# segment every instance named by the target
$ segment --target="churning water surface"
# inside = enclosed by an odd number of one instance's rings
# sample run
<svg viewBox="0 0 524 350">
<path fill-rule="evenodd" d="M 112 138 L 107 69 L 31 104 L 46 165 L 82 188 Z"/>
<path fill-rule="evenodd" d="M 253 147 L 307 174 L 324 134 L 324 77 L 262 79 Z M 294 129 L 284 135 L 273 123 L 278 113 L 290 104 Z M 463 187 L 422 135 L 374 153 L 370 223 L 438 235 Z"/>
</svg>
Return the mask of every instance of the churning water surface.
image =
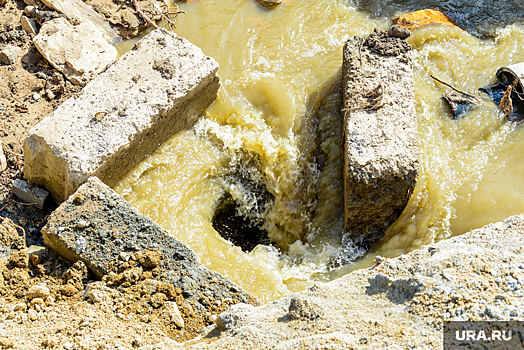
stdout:
<svg viewBox="0 0 524 350">
<path fill-rule="evenodd" d="M 391 257 L 524 211 L 524 162 L 520 161 L 524 142 L 524 126 L 508 123 L 494 105 L 479 106 L 463 119 L 453 120 L 441 97 L 448 89 L 430 78 L 430 73 L 464 90 L 473 91 L 494 82 L 497 68 L 524 60 L 524 26 L 518 23 L 524 16 L 522 1 L 410 1 L 286 0 L 273 11 L 266 11 L 252 0 L 198 0 L 179 4 L 188 13 L 179 17 L 176 33 L 188 39 L 218 61 L 221 84 L 217 100 L 192 129 L 178 134 L 126 176 L 115 188 L 132 204 L 194 250 L 206 266 L 223 274 L 263 300 L 271 300 L 305 288 L 316 281 L 330 280 L 358 268 L 370 266 L 376 255 Z M 408 41 L 412 45 L 420 152 L 421 171 L 414 193 L 402 215 L 386 232 L 386 236 L 365 253 L 346 239 L 343 230 L 342 129 L 340 73 L 343 43 L 351 36 L 368 34 L 376 27 L 388 28 L 394 15 L 439 5 L 470 31 L 444 26 L 430 26 L 416 30 Z M 238 213 L 265 229 L 274 245 L 258 246 L 248 254 L 221 237 L 211 224 L 215 210 L 226 194 L 238 204 Z M 264 202 L 260 200 L 261 188 L 269 194 Z"/>
</svg>

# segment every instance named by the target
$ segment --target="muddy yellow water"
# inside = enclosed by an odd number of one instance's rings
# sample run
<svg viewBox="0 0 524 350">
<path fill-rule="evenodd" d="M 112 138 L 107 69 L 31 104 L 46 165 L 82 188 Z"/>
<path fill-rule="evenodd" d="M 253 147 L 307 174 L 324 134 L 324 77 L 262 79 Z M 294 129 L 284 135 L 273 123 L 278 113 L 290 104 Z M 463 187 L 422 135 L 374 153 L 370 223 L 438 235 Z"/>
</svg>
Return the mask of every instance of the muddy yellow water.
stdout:
<svg viewBox="0 0 524 350">
<path fill-rule="evenodd" d="M 481 40 L 460 29 L 437 26 L 418 29 L 409 40 L 414 49 L 413 54 L 421 169 L 415 192 L 401 217 L 367 253 L 356 247 L 345 237 L 343 229 L 342 129 L 340 75 L 342 45 L 350 36 L 367 34 L 376 27 L 387 28 L 390 23 L 388 16 L 373 18 L 342 0 L 286 1 L 272 12 L 264 10 L 251 0 L 202 0 L 179 4 L 186 13 L 179 18 L 176 31 L 218 61 L 221 86 L 216 101 L 194 128 L 176 135 L 123 179 L 115 188 L 131 203 L 196 252 L 203 264 L 227 276 L 263 300 L 271 300 L 304 288 L 319 280 L 326 281 L 371 264 L 375 255 L 391 257 L 524 211 L 524 163 L 520 160 L 524 145 L 524 126 L 507 123 L 491 104 L 480 106 L 464 119 L 452 120 L 441 97 L 447 88 L 430 79 L 431 73 L 461 89 L 470 91 L 491 84 L 499 67 L 524 60 L 524 27 L 513 25 L 498 29 L 494 38 Z M 211 225 L 215 209 L 226 193 L 241 205 L 237 211 L 265 228 L 274 246 L 259 246 L 247 254 L 221 237 Z M 265 187 L 273 198 L 270 206 L 261 208 L 252 184 Z"/>
</svg>

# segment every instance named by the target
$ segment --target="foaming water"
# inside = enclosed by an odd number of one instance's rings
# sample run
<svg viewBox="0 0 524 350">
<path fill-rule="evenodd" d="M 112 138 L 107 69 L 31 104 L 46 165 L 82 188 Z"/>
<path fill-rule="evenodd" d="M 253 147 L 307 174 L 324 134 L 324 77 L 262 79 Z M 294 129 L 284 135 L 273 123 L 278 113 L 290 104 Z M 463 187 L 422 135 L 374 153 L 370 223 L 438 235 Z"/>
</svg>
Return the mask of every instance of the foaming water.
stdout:
<svg viewBox="0 0 524 350">
<path fill-rule="evenodd" d="M 437 26 L 420 29 L 409 40 L 414 47 L 413 54 L 421 155 L 421 173 L 414 193 L 405 211 L 381 240 L 366 255 L 343 236 L 342 126 L 340 72 L 343 44 L 350 36 L 368 34 L 375 27 L 387 28 L 389 20 L 372 18 L 348 5 L 347 1 L 286 1 L 274 11 L 265 11 L 253 1 L 217 1 L 193 1 L 179 6 L 188 13 L 178 19 L 177 34 L 187 38 L 220 63 L 219 72 L 222 84 L 217 100 L 193 129 L 178 134 L 123 179 L 115 188 L 131 203 L 195 251 L 205 265 L 229 277 L 263 300 L 271 300 L 304 288 L 317 280 L 329 280 L 355 269 L 370 266 L 375 255 L 394 256 L 522 211 L 524 207 L 524 186 L 518 179 L 523 170 L 517 159 L 524 142 L 520 140 L 521 127 L 506 123 L 492 104 L 479 105 L 468 117 L 458 120 L 448 119 L 449 112 L 440 97 L 447 90 L 430 78 L 430 73 L 465 90 L 472 90 L 490 84 L 498 67 L 524 60 L 518 49 L 524 38 L 524 27 L 511 26 L 498 31 L 495 39 L 481 40 L 459 29 Z M 242 205 L 240 209 L 247 216 L 255 211 L 276 247 L 260 246 L 246 254 L 222 238 L 211 225 L 215 209 L 226 191 Z M 261 211 L 256 208 L 257 202 L 241 178 L 264 186 L 275 197 L 270 207 Z"/>
</svg>

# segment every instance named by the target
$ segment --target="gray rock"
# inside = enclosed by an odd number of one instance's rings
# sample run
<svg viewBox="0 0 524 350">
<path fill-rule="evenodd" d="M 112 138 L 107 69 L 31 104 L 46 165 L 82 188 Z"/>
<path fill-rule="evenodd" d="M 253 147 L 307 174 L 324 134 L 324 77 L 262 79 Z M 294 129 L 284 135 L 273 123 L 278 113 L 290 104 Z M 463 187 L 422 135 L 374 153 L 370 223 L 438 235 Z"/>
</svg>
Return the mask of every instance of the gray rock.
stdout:
<svg viewBox="0 0 524 350">
<path fill-rule="evenodd" d="M 296 296 L 290 299 L 290 301 L 288 317 L 292 319 L 314 320 L 321 317 L 322 313 L 319 309 L 319 307 L 307 299 Z"/>
<path fill-rule="evenodd" d="M 282 0 L 257 0 L 257 1 L 259 4 L 267 9 L 272 9 L 276 7 L 282 3 Z"/>
<path fill-rule="evenodd" d="M 52 10 L 40 10 L 36 7 L 32 5 L 33 6 L 27 6 L 24 10 L 24 14 L 29 18 L 34 19 L 37 23 L 41 25 L 48 21 L 50 21 L 54 19 L 61 18 L 68 19 L 65 15 Z"/>
<path fill-rule="evenodd" d="M 76 26 L 71 25 L 67 19 L 63 18 L 58 18 L 44 23 L 39 33 L 33 40 L 37 49 L 55 68 L 61 72 L 74 84 L 83 86 L 85 85 L 103 71 L 118 58 L 118 53 L 115 47 L 107 42 L 100 30 L 92 23 L 87 21 Z"/>
<path fill-rule="evenodd" d="M 378 30 L 366 37 L 353 37 L 346 42 L 343 52 L 344 124 L 345 229 L 355 243 L 367 246 L 384 235 L 385 231 L 400 215 L 407 204 L 415 185 L 419 169 L 418 156 L 418 137 L 415 110 L 414 87 L 409 45 L 403 40 L 397 37 L 390 37 L 384 32 Z"/>
<path fill-rule="evenodd" d="M 391 37 L 396 37 L 402 39 L 406 39 L 411 36 L 411 32 L 408 28 L 402 27 L 398 25 L 392 25 L 388 31 L 388 35 Z"/>
<path fill-rule="evenodd" d="M 134 283 L 140 279 L 143 270 L 154 270 L 165 275 L 164 283 L 172 284 L 176 288 L 182 288 L 185 300 L 200 300 L 207 294 L 212 293 L 217 300 L 235 299 L 239 302 L 256 303 L 255 299 L 219 274 L 209 270 L 201 264 L 195 254 L 187 247 L 176 240 L 154 222 L 142 214 L 119 195 L 95 177 L 92 177 L 72 196 L 50 215 L 46 225 L 41 229 L 47 247 L 73 263 L 80 260 L 99 278 L 110 273 L 119 274 L 119 267 L 129 259 L 120 259 L 121 254 L 138 256 L 137 261 L 147 262 L 145 266 L 126 270 L 122 275 L 123 280 Z M 109 233 L 112 239 L 101 239 L 99 233 L 102 230 Z M 88 228 L 79 228 L 86 219 L 95 224 Z M 139 252 L 127 247 L 140 245 Z M 107 204 L 113 200 L 117 205 L 112 207 Z M 151 255 L 148 259 L 140 259 L 144 255 Z M 159 262 L 151 266 L 150 261 Z"/>
<path fill-rule="evenodd" d="M 19 47 L 10 45 L 8 45 L 0 51 L 0 63 L 4 65 L 11 65 L 15 63 L 18 55 L 21 50 Z"/>
<path fill-rule="evenodd" d="M 217 318 L 215 322 L 219 330 L 225 330 L 230 329 L 234 327 L 238 327 L 244 323 L 254 315 L 255 307 L 251 305 L 241 303 L 235 305 L 230 309 L 220 314 Z"/>
<path fill-rule="evenodd" d="M 191 127 L 210 104 L 216 99 L 219 83 L 217 72 L 218 64 L 211 58 L 204 55 L 200 49 L 173 33 L 159 28 L 140 40 L 133 50 L 128 52 L 109 68 L 84 87 L 82 95 L 75 99 L 71 97 L 53 113 L 30 130 L 24 144 L 24 175 L 26 179 L 49 190 L 57 202 L 64 202 L 89 176 L 96 176 L 111 187 L 124 175 L 176 133 Z"/>
</svg>

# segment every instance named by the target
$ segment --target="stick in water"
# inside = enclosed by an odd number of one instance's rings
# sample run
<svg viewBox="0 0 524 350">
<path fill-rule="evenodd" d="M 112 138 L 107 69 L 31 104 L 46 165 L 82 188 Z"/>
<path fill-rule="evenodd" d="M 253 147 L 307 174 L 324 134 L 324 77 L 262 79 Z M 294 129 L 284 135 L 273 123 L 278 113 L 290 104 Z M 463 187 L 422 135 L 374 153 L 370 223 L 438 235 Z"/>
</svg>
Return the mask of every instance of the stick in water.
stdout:
<svg viewBox="0 0 524 350">
<path fill-rule="evenodd" d="M 143 13 L 140 7 L 137 2 L 137 0 L 132 0 L 133 6 L 134 6 L 136 11 L 141 18 L 144 19 L 145 22 L 155 29 L 159 29 L 159 28 L 148 16 Z"/>
<path fill-rule="evenodd" d="M 432 75 L 430 75 L 430 77 L 442 84 L 443 84 L 449 87 L 455 91 L 462 94 L 470 97 L 476 100 L 477 101 L 479 101 L 477 97 L 471 94 L 460 90 L 456 88 L 450 84 L 443 81 L 439 79 Z"/>
</svg>

